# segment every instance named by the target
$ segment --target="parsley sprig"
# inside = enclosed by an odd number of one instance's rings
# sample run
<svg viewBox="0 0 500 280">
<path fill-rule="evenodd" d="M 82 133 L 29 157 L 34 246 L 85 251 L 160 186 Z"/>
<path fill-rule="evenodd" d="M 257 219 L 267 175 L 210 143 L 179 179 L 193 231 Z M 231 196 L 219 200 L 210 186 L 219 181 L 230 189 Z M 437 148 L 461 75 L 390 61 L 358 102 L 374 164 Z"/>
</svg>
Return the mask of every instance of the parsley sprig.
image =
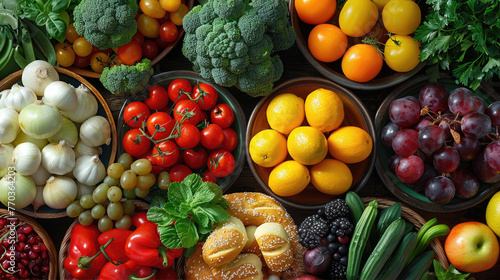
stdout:
<svg viewBox="0 0 500 280">
<path fill-rule="evenodd" d="M 478 88 L 482 81 L 496 76 L 500 77 L 500 23 L 498 19 L 500 15 L 500 3 L 496 0 L 426 0 L 430 8 L 425 21 L 415 32 L 415 40 L 422 42 L 420 58 L 421 62 L 426 60 L 433 64 L 428 70 L 431 80 L 437 80 L 440 68 L 444 70 L 451 70 L 457 82 L 474 90 Z"/>
</svg>

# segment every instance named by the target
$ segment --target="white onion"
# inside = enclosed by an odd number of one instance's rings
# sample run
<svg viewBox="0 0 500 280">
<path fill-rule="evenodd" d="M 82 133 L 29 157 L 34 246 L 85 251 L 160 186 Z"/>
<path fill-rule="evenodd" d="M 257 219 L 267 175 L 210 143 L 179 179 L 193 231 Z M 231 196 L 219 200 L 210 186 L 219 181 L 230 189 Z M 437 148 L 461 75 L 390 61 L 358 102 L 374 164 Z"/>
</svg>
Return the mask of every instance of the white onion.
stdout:
<svg viewBox="0 0 500 280">
<path fill-rule="evenodd" d="M 76 93 L 78 100 L 78 104 L 74 110 L 60 112 L 65 116 L 75 122 L 79 123 L 83 123 L 85 121 L 89 118 L 96 115 L 98 110 L 98 103 L 94 95 L 90 91 L 86 85 L 82 84 L 76 89 Z"/>
<path fill-rule="evenodd" d="M 42 164 L 40 164 L 40 165 L 36 172 L 30 176 L 34 181 L 35 185 L 39 186 L 40 185 L 45 185 L 47 180 L 51 177 L 51 174 L 44 168 Z"/>
<path fill-rule="evenodd" d="M 59 76 L 56 70 L 52 65 L 45 61 L 39 60 L 35 60 L 26 66 L 23 71 L 22 76 L 22 82 L 25 87 L 29 88 L 34 91 L 37 96 L 43 96 L 45 88 L 51 83 L 59 80 Z"/>
<path fill-rule="evenodd" d="M 104 179 L 106 175 L 106 169 L 103 164 L 100 160 L 98 156 L 81 156 L 76 160 L 76 164 L 73 170 L 73 174 L 78 181 L 86 185 L 96 185 Z"/>
<path fill-rule="evenodd" d="M 23 109 L 19 115 L 19 125 L 24 133 L 31 137 L 38 139 L 42 139 L 50 137 L 54 135 L 61 129 L 63 121 L 62 116 L 59 110 L 55 107 L 51 105 L 47 104 L 40 100 L 39 100 L 32 104 L 28 105 Z"/>
<path fill-rule="evenodd" d="M 104 144 L 109 145 L 111 141 L 111 131 L 109 122 L 105 118 L 101 116 L 93 116 L 85 121 L 81 126 L 79 135 L 82 142 L 86 145 L 91 147 L 95 147 L 100 146 Z"/>
<path fill-rule="evenodd" d="M 50 104 L 62 111 L 69 111 L 75 109 L 78 104 L 78 99 L 75 90 L 73 86 L 65 82 L 61 81 L 56 81 L 51 83 L 46 87 L 44 92 L 44 96 L 42 100 L 48 104 Z"/>
<path fill-rule="evenodd" d="M 4 103 L 5 107 L 14 109 L 18 113 L 25 107 L 30 104 L 34 103 L 37 99 L 37 97 L 33 91 L 27 87 L 23 87 L 17 84 L 14 84 L 9 92 L 6 97 Z"/>
<path fill-rule="evenodd" d="M 0 180 L 0 201 L 6 206 L 15 207 L 16 209 L 20 209 L 25 207 L 32 203 L 36 195 L 36 187 L 33 180 L 28 176 L 24 176 L 18 173 L 10 172 Z M 9 206 L 9 201 L 11 203 Z"/>
<path fill-rule="evenodd" d="M 12 155 L 12 163 L 16 171 L 17 172 L 22 175 L 31 175 L 35 173 L 39 167 L 41 162 L 42 156 L 40 151 L 38 147 L 34 144 L 29 142 L 25 142 L 18 145 L 14 148 Z"/>
<path fill-rule="evenodd" d="M 70 146 L 64 141 L 66 140 L 62 140 L 58 143 L 51 143 L 44 147 L 42 151 L 42 164 L 45 169 L 50 173 L 58 175 L 63 175 L 67 173 L 72 171 L 75 166 L 75 156 L 74 152 Z"/>
<path fill-rule="evenodd" d="M 6 174 L 8 173 L 8 168 L 11 166 L 12 162 L 12 153 L 14 148 L 12 145 L 8 144 L 0 144 L 0 177 L 2 177 Z"/>
<path fill-rule="evenodd" d="M 16 111 L 10 108 L 0 108 L 0 143 L 5 144 L 12 142 L 16 137 L 19 130 L 19 126 L 18 119 L 19 115 Z"/>
<path fill-rule="evenodd" d="M 79 158 L 80 156 L 87 155 L 92 156 L 97 155 L 101 155 L 102 153 L 102 149 L 99 145 L 99 147 L 91 147 L 84 144 L 83 144 L 81 140 L 79 140 L 74 148 L 76 158 Z"/>
<path fill-rule="evenodd" d="M 75 200 L 78 191 L 77 186 L 74 180 L 70 178 L 62 176 L 53 177 L 53 176 L 48 179 L 46 184 L 43 190 L 43 199 L 46 205 L 54 209 L 61 209 L 66 208 L 69 204 Z"/>
<path fill-rule="evenodd" d="M 61 128 L 58 133 L 48 138 L 47 140 L 52 143 L 57 143 L 61 141 L 61 140 L 65 140 L 71 147 L 74 147 L 78 141 L 78 135 L 79 133 L 77 128 L 75 124 L 69 119 L 65 117 L 63 117 L 63 124 Z"/>
<path fill-rule="evenodd" d="M 47 139 L 39 139 L 31 137 L 26 134 L 21 130 L 19 130 L 19 132 L 17 136 L 12 143 L 15 146 L 25 142 L 29 142 L 34 144 L 41 150 L 49 143 Z"/>
</svg>

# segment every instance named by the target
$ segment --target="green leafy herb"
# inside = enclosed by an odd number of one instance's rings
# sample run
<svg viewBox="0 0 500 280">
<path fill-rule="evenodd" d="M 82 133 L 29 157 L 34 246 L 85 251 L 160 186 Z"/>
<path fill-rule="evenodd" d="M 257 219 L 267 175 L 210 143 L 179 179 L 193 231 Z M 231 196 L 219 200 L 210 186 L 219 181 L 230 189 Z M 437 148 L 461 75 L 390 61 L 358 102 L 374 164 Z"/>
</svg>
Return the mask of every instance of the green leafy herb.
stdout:
<svg viewBox="0 0 500 280">
<path fill-rule="evenodd" d="M 433 263 L 436 276 L 438 280 L 458 280 L 465 279 L 470 275 L 468 274 L 461 274 L 451 263 L 449 269 L 447 270 L 436 260 L 434 260 Z"/>
<path fill-rule="evenodd" d="M 426 0 L 430 8 L 425 21 L 415 32 L 415 40 L 422 42 L 420 60 L 426 60 L 433 64 L 428 73 L 433 81 L 437 80 L 440 68 L 444 70 L 451 70 L 458 83 L 462 84 L 474 90 L 478 88 L 481 82 L 500 75 L 500 23 L 498 19 L 500 15 L 500 2 L 496 0 Z"/>
<path fill-rule="evenodd" d="M 215 223 L 219 223 L 227 220 L 230 216 L 226 210 L 229 206 L 227 201 L 222 198 L 222 191 L 220 187 L 213 183 L 209 182 L 203 182 L 200 176 L 196 174 L 190 174 L 181 182 L 175 182 L 171 183 L 167 193 L 168 201 L 164 196 L 158 195 L 154 196 L 151 202 L 150 209 L 147 214 L 148 219 L 153 222 L 158 224 L 158 229 L 162 243 L 167 248 L 175 249 L 180 248 L 191 248 L 196 245 L 199 240 L 204 240 L 212 230 Z"/>
</svg>

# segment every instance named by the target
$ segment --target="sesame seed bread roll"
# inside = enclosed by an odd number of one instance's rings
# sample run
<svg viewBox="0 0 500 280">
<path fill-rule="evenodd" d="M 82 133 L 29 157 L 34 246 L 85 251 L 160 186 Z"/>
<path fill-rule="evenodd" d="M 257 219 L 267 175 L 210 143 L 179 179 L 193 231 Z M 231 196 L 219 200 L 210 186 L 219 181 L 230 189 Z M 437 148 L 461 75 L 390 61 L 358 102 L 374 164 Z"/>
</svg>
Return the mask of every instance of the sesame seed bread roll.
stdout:
<svg viewBox="0 0 500 280">
<path fill-rule="evenodd" d="M 258 244 L 267 265 L 272 271 L 281 272 L 287 270 L 293 262 L 293 254 L 287 233 L 281 224 L 275 223 L 264 223 L 255 229 L 255 238 Z"/>
<path fill-rule="evenodd" d="M 264 262 L 261 251 L 258 244 L 256 239 L 255 238 L 255 231 L 257 228 L 257 226 L 251 225 L 250 226 L 246 226 L 246 231 L 248 240 L 245 246 L 242 251 L 242 253 L 251 253 L 255 254 L 260 257 L 262 262 Z"/>
<path fill-rule="evenodd" d="M 211 269 L 215 280 L 264 280 L 264 277 L 262 269 L 262 263 L 260 259 L 257 255 L 253 254 L 240 254 L 232 261 L 228 263 L 221 267 Z"/>
<path fill-rule="evenodd" d="M 212 269 L 211 267 L 207 265 L 203 258 L 202 254 L 202 250 L 203 242 L 198 242 L 196 251 L 186 260 L 185 264 L 184 269 L 186 280 L 213 280 Z"/>
<path fill-rule="evenodd" d="M 216 228 L 209 236 L 203 246 L 202 250 L 203 258 L 208 265 L 215 268 L 220 267 L 232 261 L 240 254 L 247 242 L 247 236 L 245 227 L 241 221 L 235 217 L 231 217 L 226 221 L 218 224 Z"/>
</svg>

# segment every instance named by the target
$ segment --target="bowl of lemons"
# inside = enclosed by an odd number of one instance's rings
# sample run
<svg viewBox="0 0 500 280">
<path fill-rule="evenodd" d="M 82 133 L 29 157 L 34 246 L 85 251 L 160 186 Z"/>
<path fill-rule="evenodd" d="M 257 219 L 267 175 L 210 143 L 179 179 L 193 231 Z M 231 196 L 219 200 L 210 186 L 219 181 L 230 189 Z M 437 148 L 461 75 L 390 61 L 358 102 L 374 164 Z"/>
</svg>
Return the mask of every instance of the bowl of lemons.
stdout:
<svg viewBox="0 0 500 280">
<path fill-rule="evenodd" d="M 265 191 L 283 204 L 304 209 L 317 209 L 336 197 L 350 190 L 359 191 L 366 183 L 374 167 L 376 152 L 374 125 L 364 105 L 352 92 L 327 79 L 316 77 L 304 77 L 287 81 L 277 87 L 267 96 L 260 101 L 252 113 L 247 127 L 246 142 L 247 161 L 254 176 Z"/>
</svg>

